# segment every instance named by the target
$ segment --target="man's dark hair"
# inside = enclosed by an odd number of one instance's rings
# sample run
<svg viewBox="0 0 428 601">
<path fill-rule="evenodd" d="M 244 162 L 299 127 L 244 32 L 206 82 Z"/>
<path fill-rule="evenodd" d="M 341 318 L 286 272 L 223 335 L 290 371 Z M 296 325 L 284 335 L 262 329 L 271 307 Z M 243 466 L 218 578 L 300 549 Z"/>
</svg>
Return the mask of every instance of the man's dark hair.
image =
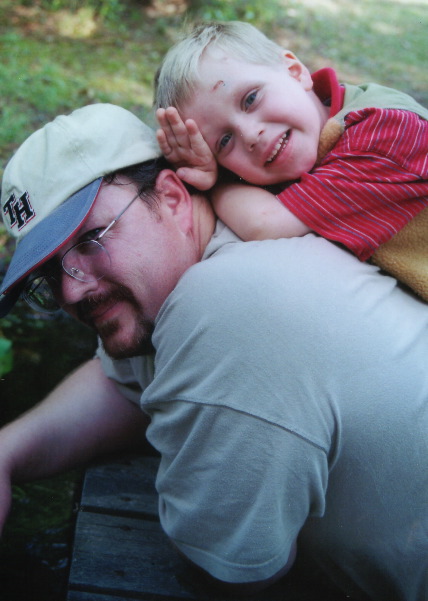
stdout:
<svg viewBox="0 0 428 601">
<path fill-rule="evenodd" d="M 151 210 L 155 210 L 157 205 L 158 197 L 156 191 L 156 183 L 159 173 L 166 168 L 172 169 L 171 165 L 164 157 L 159 158 L 130 166 L 116 171 L 104 177 L 104 180 L 109 184 L 118 184 L 117 178 L 121 177 L 125 177 L 136 185 L 139 195 L 146 203 Z"/>
</svg>

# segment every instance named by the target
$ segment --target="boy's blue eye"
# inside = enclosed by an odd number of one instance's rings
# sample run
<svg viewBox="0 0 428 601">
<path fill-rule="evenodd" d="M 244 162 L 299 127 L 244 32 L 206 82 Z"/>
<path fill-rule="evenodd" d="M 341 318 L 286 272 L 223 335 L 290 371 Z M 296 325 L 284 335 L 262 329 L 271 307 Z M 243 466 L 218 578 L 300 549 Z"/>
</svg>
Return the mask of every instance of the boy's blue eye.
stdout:
<svg viewBox="0 0 428 601">
<path fill-rule="evenodd" d="M 244 108 L 247 109 L 253 104 L 256 99 L 257 95 L 257 91 L 253 91 L 245 98 L 244 103 Z"/>
<path fill-rule="evenodd" d="M 220 150 L 224 148 L 229 142 L 231 138 L 232 137 L 230 133 L 228 133 L 222 137 L 219 143 L 219 146 Z"/>
</svg>

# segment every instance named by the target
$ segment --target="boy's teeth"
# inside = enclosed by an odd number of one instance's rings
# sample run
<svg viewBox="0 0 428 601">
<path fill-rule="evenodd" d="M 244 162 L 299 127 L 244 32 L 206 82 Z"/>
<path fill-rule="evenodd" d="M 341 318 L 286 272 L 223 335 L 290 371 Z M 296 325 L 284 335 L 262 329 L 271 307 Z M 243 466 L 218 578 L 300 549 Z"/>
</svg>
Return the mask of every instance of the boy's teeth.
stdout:
<svg viewBox="0 0 428 601">
<path fill-rule="evenodd" d="M 281 149 L 285 147 L 288 141 L 288 138 L 289 132 L 286 132 L 280 139 L 277 143 L 271 155 L 267 161 L 265 162 L 269 163 L 273 161 L 279 153 Z"/>
</svg>

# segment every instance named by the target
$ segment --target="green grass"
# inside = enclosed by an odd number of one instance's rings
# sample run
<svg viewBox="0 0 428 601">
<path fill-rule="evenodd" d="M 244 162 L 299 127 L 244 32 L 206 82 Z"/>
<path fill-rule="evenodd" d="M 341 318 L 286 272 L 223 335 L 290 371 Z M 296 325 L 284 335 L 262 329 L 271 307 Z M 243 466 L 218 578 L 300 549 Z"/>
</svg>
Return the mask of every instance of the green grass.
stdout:
<svg viewBox="0 0 428 601">
<path fill-rule="evenodd" d="M 22 2 L 3 0 L 0 9 L 0 87 L 1 91 L 0 162 L 2 167 L 13 149 L 35 129 L 58 114 L 91 102 L 111 102 L 123 105 L 153 123 L 151 116 L 152 84 L 154 72 L 167 48 L 175 41 L 183 18 L 247 19 L 292 50 L 314 70 L 325 64 L 334 66 L 343 80 L 357 82 L 370 80 L 403 89 L 428 104 L 428 71 L 425 64 L 428 47 L 426 32 L 428 0 L 328 0 L 253 0 L 249 2 L 224 0 L 154 2 L 108 1 L 65 2 L 57 1 Z M 46 10 L 45 6 L 53 6 L 56 10 Z"/>
<path fill-rule="evenodd" d="M 428 103 L 428 72 L 426 68 L 426 60 L 428 52 L 428 40 L 426 33 L 428 23 L 427 14 L 428 4 L 427 0 L 412 1 L 400 0 L 361 0 L 357 2 L 346 0 L 301 0 L 288 3 L 288 19 L 281 21 L 276 29 L 278 36 L 285 23 L 285 43 L 289 37 L 294 49 L 302 54 L 301 59 L 317 67 L 327 63 L 335 67 L 338 71 L 341 79 L 355 83 L 368 80 L 399 88 L 414 95 L 423 102 Z"/>
</svg>

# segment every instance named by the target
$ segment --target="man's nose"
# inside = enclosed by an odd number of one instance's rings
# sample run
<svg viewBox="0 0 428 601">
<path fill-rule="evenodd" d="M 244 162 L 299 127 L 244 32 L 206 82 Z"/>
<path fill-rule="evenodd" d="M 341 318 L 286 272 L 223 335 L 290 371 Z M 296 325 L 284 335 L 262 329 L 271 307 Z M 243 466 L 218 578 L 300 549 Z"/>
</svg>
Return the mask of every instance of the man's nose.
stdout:
<svg viewBox="0 0 428 601">
<path fill-rule="evenodd" d="M 61 275 L 60 296 L 60 301 L 61 305 L 72 305 L 95 293 L 99 285 L 99 280 L 93 279 L 87 282 L 79 280 L 70 276 L 67 272 L 63 271 Z"/>
</svg>

